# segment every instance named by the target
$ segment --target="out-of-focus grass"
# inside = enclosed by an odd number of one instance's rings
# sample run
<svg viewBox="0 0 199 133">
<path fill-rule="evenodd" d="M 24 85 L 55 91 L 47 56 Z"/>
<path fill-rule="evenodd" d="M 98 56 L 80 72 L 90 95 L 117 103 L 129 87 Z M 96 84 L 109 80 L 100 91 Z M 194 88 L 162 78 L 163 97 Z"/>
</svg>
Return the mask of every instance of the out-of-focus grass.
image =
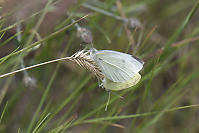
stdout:
<svg viewBox="0 0 199 133">
<path fill-rule="evenodd" d="M 198 107 L 199 77 L 198 62 L 198 42 L 196 37 L 199 35 L 198 6 L 198 1 L 194 0 L 189 1 L 183 0 L 177 2 L 173 1 L 143 0 L 135 3 L 131 0 L 122 1 L 122 10 L 128 18 L 135 17 L 139 19 L 144 26 L 142 39 L 136 55 L 146 61 L 143 70 L 141 71 L 142 79 L 137 85 L 122 91 L 112 93 L 109 106 L 108 111 L 104 111 L 108 95 L 106 91 L 98 87 L 98 82 L 90 73 L 69 62 L 62 61 L 58 63 L 38 67 L 27 71 L 30 76 L 36 79 L 36 87 L 26 86 L 23 79 L 25 73 L 19 73 L 6 77 L 0 79 L 0 99 L 1 104 L 0 127 L 0 132 L 22 132 L 27 133 L 49 132 L 53 133 L 70 132 L 98 132 L 102 133 L 107 132 L 136 132 L 141 133 L 160 132 L 164 133 L 177 132 L 198 132 L 199 130 L 197 123 Z M 73 55 L 76 51 L 84 48 L 81 44 L 80 40 L 76 35 L 76 30 L 71 20 L 78 20 L 77 16 L 82 17 L 88 13 L 92 13 L 84 20 L 80 20 L 79 24 L 85 26 L 90 27 L 94 40 L 94 46 L 98 49 L 110 49 L 125 52 L 128 47 L 129 41 L 124 28 L 124 23 L 118 17 L 121 12 L 116 5 L 116 0 L 103 2 L 99 1 L 94 2 L 90 1 L 80 1 L 69 8 L 65 15 L 70 17 L 63 17 L 48 34 L 43 35 L 40 26 L 46 15 L 55 4 L 60 2 L 49 0 L 44 9 L 34 13 L 26 18 L 14 22 L 7 27 L 6 22 L 10 20 L 5 17 L 1 18 L 0 25 L 0 50 L 8 54 L 1 56 L 0 63 L 0 75 L 20 68 L 20 62 L 23 58 L 25 63 L 28 66 L 56 58 Z M 17 37 L 19 32 L 12 33 L 17 25 L 23 25 L 21 42 L 16 47 Z M 141 31 L 137 30 L 132 30 L 132 35 L 137 43 Z M 39 45 L 41 46 L 34 52 L 32 48 Z M 120 99 L 117 95 L 123 96 L 125 99 Z M 130 48 L 130 55 L 135 48 Z M 12 32 L 11 36 L 6 34 Z M 173 44 L 180 42 L 177 46 Z M 179 42 L 186 39 L 188 41 Z"/>
</svg>

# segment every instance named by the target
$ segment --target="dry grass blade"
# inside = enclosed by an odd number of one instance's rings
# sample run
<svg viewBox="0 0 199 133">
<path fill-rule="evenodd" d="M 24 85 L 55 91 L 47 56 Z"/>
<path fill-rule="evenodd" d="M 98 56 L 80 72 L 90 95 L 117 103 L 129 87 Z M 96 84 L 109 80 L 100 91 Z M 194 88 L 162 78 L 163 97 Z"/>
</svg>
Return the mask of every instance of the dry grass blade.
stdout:
<svg viewBox="0 0 199 133">
<path fill-rule="evenodd" d="M 69 57 L 66 57 L 53 60 L 41 63 L 34 65 L 21 69 L 16 70 L 12 72 L 7 73 L 2 75 L 0 75 L 0 78 L 2 78 L 16 73 L 24 71 L 30 69 L 44 65 L 56 62 L 63 60 L 69 60 L 88 70 L 94 74 L 98 79 L 102 80 L 104 77 L 104 76 L 95 62 L 90 58 L 89 54 L 90 53 L 84 50 L 82 50 L 77 52 L 76 53 Z"/>
<path fill-rule="evenodd" d="M 127 35 L 129 41 L 129 45 L 132 45 L 133 48 L 135 46 L 135 42 L 134 38 L 131 33 L 131 32 L 128 28 L 127 24 L 124 24 L 125 31 Z M 122 9 L 122 5 L 120 1 L 121 0 L 117 0 L 116 3 L 116 4 L 121 16 L 124 18 L 126 18 L 126 16 Z"/>
<path fill-rule="evenodd" d="M 183 40 L 180 41 L 172 44 L 171 47 L 175 48 L 179 48 L 183 46 L 188 43 L 193 43 L 194 41 L 198 41 L 199 40 L 199 36 L 195 36 L 197 37 L 190 38 Z M 163 54 L 162 53 L 164 49 L 165 48 L 159 48 L 161 49 L 157 49 L 155 52 L 148 56 L 144 58 L 145 61 L 150 59 L 157 55 Z"/>
</svg>

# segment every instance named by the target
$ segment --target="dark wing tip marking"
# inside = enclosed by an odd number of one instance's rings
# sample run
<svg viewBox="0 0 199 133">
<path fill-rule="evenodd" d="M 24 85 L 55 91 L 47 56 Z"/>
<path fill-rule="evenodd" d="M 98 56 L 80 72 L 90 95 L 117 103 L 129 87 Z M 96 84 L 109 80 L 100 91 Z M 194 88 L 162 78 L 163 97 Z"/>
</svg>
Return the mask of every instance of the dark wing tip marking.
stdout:
<svg viewBox="0 0 199 133">
<path fill-rule="evenodd" d="M 135 56 L 132 55 L 132 57 L 136 59 L 136 60 L 142 64 L 144 64 L 144 61 Z"/>
</svg>

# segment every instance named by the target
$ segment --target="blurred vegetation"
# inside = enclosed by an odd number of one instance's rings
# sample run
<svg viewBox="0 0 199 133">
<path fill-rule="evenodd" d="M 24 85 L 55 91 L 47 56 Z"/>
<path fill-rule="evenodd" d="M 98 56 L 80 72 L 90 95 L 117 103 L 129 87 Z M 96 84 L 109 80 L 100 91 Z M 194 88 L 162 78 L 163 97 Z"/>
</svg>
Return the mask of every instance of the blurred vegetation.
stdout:
<svg viewBox="0 0 199 133">
<path fill-rule="evenodd" d="M 142 79 L 137 85 L 119 92 L 112 92 L 109 106 L 107 112 L 104 111 L 108 96 L 108 92 L 99 87 L 97 79 L 90 73 L 72 62 L 66 61 L 62 61 L 42 66 L 5 77 L 0 78 L 0 132 L 5 133 L 11 133 L 15 132 L 24 133 L 44 133 L 48 132 L 53 133 L 60 133 L 65 132 L 80 133 L 124 133 L 128 132 L 143 133 L 194 133 L 199 132 L 198 120 L 199 116 L 198 108 L 199 104 L 199 85 L 198 81 L 199 77 L 199 40 L 199 1 L 195 0 L 141 0 L 137 1 L 129 0 L 122 1 L 118 0 L 86 0 L 73 1 L 71 0 L 37 0 L 33 1 L 27 0 L 14 0 L 2 1 L 0 10 L 0 75 L 28 66 L 55 59 L 71 55 L 85 47 L 82 41 L 77 35 L 77 27 L 74 25 L 79 18 L 78 24 L 82 27 L 87 27 L 92 33 L 94 47 L 98 49 L 110 49 L 135 55 L 146 61 L 143 70 L 141 71 Z M 129 27 L 125 20 L 136 19 L 140 26 Z M 89 16 L 81 20 L 80 18 L 88 14 Z M 123 95 L 124 99 L 119 98 Z"/>
</svg>

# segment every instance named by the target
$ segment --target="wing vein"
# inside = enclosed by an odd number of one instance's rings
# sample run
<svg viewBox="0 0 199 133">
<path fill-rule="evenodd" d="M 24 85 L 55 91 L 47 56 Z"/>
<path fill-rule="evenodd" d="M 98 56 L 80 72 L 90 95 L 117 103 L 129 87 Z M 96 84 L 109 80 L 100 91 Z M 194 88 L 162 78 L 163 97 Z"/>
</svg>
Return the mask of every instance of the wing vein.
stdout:
<svg viewBox="0 0 199 133">
<path fill-rule="evenodd" d="M 130 77 L 132 76 L 130 75 L 129 74 L 129 73 L 124 70 L 116 65 L 110 63 L 104 60 L 102 60 L 103 62 L 108 64 L 119 69 L 125 73 Z"/>
</svg>

